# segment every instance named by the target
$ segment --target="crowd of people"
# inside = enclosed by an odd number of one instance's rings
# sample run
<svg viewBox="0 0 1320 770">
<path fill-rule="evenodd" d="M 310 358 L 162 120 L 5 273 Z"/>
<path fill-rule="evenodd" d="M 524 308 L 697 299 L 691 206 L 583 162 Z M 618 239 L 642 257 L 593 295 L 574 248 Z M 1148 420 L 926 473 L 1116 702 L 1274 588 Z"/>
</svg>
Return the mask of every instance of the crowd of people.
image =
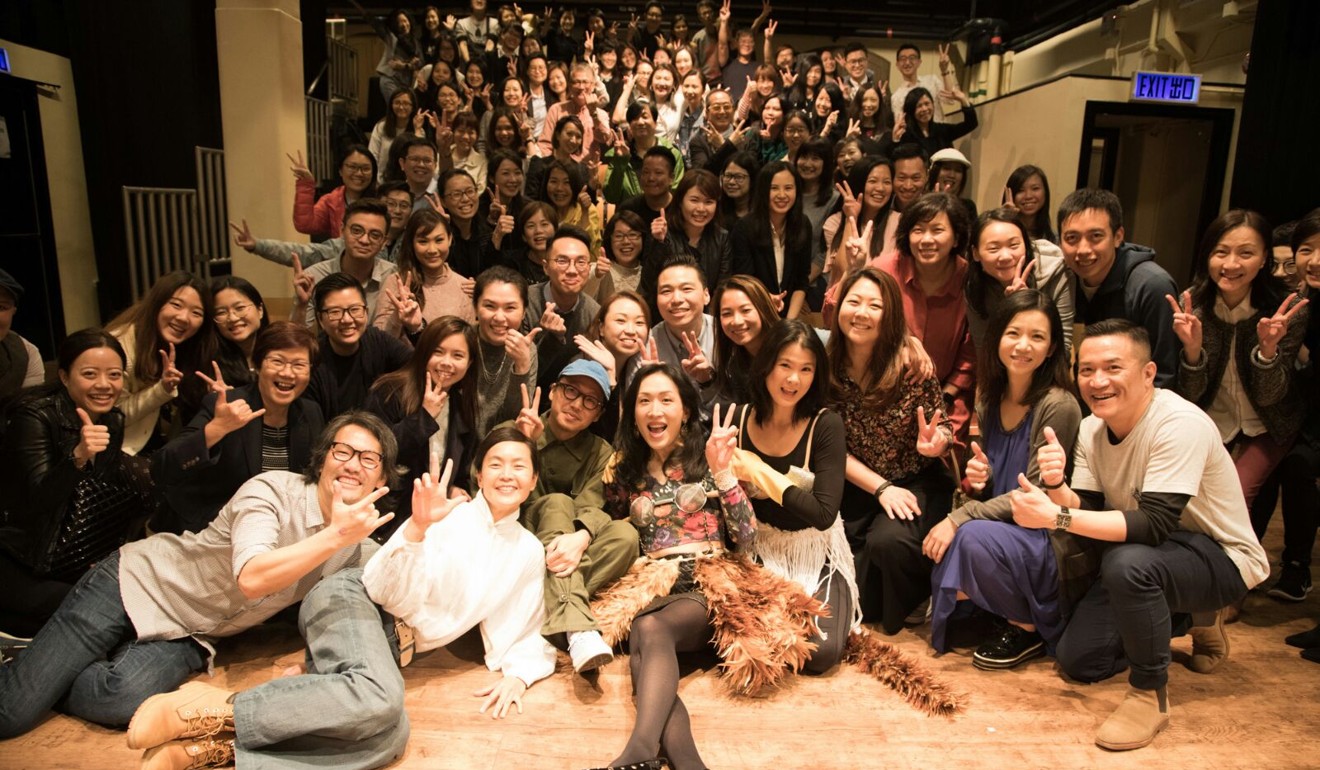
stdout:
<svg viewBox="0 0 1320 770">
<path fill-rule="evenodd" d="M 735 23 L 730 1 L 701 0 L 691 21 L 652 2 L 626 26 L 569 9 L 536 17 L 471 0 L 468 17 L 404 10 L 372 23 L 387 45 L 376 72 L 386 111 L 366 143 L 340 147 L 339 184 L 319 185 L 296 152 L 294 225 L 311 243 L 258 238 L 242 219 L 232 225 L 236 246 L 290 268 L 294 312 L 278 320 L 249 280 L 171 272 L 103 328 L 70 333 L 56 352 L 56 380 L 45 384 L 38 351 L 9 328 L 24 288 L 0 271 L 0 396 L 4 396 L 0 627 L 0 739 L 25 734 L 54 709 L 126 732 L 150 769 L 225 765 L 378 767 L 401 755 L 409 737 L 401 666 L 479 626 L 492 679 L 479 708 L 499 718 L 521 710 L 524 691 L 553 673 L 559 651 L 584 675 L 627 651 L 637 718 L 611 768 L 704 768 L 678 688 L 679 655 L 717 649 L 732 690 L 749 694 L 793 672 L 824 674 L 907 627 L 927 623 L 937 652 L 973 632 L 974 667 L 1004 670 L 1050 654 L 1069 678 L 1094 683 L 1128 671 L 1127 695 L 1094 735 L 1110 751 L 1144 747 L 1169 723 L 1170 638 L 1191 634 L 1190 670 L 1208 675 L 1229 656 L 1226 627 L 1272 571 L 1260 541 L 1281 499 L 1285 544 L 1271 598 L 1304 600 L 1320 511 L 1320 407 L 1311 359 L 1320 331 L 1307 297 L 1320 288 L 1320 209 L 1275 229 L 1252 210 L 1227 210 L 1202 235 L 1191 283 L 1181 289 L 1148 248 L 1127 241 L 1121 203 L 1111 191 L 1079 188 L 1054 204 L 1044 170 L 1024 164 L 982 212 L 967 183 L 976 164 L 952 144 L 978 126 L 944 45 L 936 48 L 940 74 L 921 73 L 921 48 L 900 46 L 894 83 L 877 79 L 862 43 L 807 53 L 778 42 L 770 4 L 750 24 Z M 238 693 L 193 680 L 227 639 L 275 617 L 295 618 L 308 647 L 305 670 Z M 1320 663 L 1320 627 L 1285 640 Z"/>
</svg>

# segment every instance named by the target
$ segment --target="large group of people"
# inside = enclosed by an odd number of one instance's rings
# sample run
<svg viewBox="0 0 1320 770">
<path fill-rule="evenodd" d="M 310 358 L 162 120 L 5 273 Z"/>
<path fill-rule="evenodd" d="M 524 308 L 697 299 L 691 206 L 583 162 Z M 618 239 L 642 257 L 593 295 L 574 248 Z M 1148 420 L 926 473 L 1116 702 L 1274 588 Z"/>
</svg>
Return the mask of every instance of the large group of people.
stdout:
<svg viewBox="0 0 1320 770">
<path fill-rule="evenodd" d="M 1050 654 L 1071 679 L 1097 682 L 1128 671 L 1128 694 L 1096 730 L 1095 743 L 1112 751 L 1145 747 L 1169 722 L 1170 638 L 1192 635 L 1191 671 L 1209 675 L 1229 656 L 1226 627 L 1272 570 L 1260 540 L 1281 497 L 1285 532 L 1281 575 L 1267 593 L 1287 602 L 1306 598 L 1320 506 L 1320 407 L 1311 359 L 1320 331 L 1307 297 L 1320 288 L 1320 209 L 1275 230 L 1250 210 L 1226 211 L 1203 234 L 1190 285 L 1181 288 L 1148 248 L 1127 241 L 1120 199 L 1102 189 L 1077 189 L 1054 206 L 1044 170 L 1024 164 L 983 212 L 966 186 L 975 162 L 952 145 L 978 125 L 945 46 L 937 49 L 940 75 L 921 73 L 921 48 L 901 45 L 894 82 L 879 81 L 863 44 L 803 53 L 777 41 L 772 9 L 736 25 L 730 1 L 701 0 L 691 21 L 651 1 L 626 26 L 569 9 L 536 17 L 470 0 L 469 16 L 400 11 L 372 23 L 387 45 L 376 71 L 386 110 L 366 143 L 340 147 L 339 179 L 321 187 L 296 153 L 294 225 L 310 244 L 255 237 L 242 219 L 232 225 L 237 247 L 290 268 L 293 315 L 277 320 L 249 280 L 170 272 L 105 327 L 70 333 L 57 350 L 55 379 L 44 385 L 39 351 L 8 329 L 24 289 L 0 271 L 0 396 L 4 397 L 0 625 L 0 739 L 25 734 L 53 710 L 121 729 L 151 769 L 250 763 L 375 768 L 402 754 L 409 734 L 400 666 L 480 625 L 491 680 L 479 707 L 499 718 L 521 710 L 524 691 L 553 674 L 558 651 L 583 675 L 627 651 L 637 718 L 611 768 L 704 768 L 679 691 L 679 654 L 716 649 L 734 692 L 751 692 L 791 672 L 825 673 L 879 636 L 928 622 L 935 651 L 949 650 L 956 631 L 979 630 L 972 665 L 1004 670 Z M 193 680 L 227 639 L 290 610 L 309 648 L 305 670 L 238 693 Z M 1320 628 L 1286 639 L 1320 663 Z"/>
</svg>

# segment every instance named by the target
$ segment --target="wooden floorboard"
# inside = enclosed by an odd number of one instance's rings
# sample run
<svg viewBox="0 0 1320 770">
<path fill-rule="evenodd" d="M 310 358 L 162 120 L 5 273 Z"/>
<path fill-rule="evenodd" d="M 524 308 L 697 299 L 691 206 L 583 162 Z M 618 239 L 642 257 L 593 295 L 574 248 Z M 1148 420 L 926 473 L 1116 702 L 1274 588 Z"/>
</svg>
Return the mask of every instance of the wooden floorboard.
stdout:
<svg viewBox="0 0 1320 770">
<path fill-rule="evenodd" d="M 1320 666 L 1305 661 L 1282 641 L 1286 635 L 1311 628 L 1320 616 L 1320 598 L 1316 593 L 1300 604 L 1282 604 L 1259 593 L 1250 595 L 1242 621 L 1229 627 L 1231 657 L 1216 673 L 1202 677 L 1185 668 L 1189 639 L 1174 640 L 1175 660 L 1169 676 L 1173 723 L 1148 749 L 1122 754 L 1106 753 L 1092 744 L 1095 728 L 1115 708 L 1126 689 L 1125 676 L 1095 685 L 1072 684 L 1059 676 L 1052 659 L 1038 659 L 1014 671 L 988 673 L 972 669 L 968 649 L 937 657 L 928 652 L 928 626 L 904 631 L 890 640 L 968 696 L 966 712 L 952 719 L 922 716 L 873 679 L 847 668 L 819 677 L 798 677 L 780 690 L 755 700 L 726 696 L 713 670 L 687 669 L 679 689 L 691 713 L 697 742 L 709 767 L 721 770 L 885 768 L 889 770 L 952 768 L 1276 768 L 1320 768 Z M 524 713 L 498 722 L 476 713 L 480 701 L 471 694 L 493 678 L 480 663 L 480 640 L 471 634 L 450 648 L 421 656 L 404 672 L 412 731 L 406 755 L 390 767 L 441 770 L 532 768 L 560 770 L 601 766 L 621 749 L 633 717 L 626 657 L 615 660 L 592 682 L 562 670 L 527 693 Z M 140 755 L 125 748 L 123 734 L 56 715 L 24 737 L 0 743 L 0 770 L 68 770 L 135 767 Z M 223 646 L 215 683 L 232 688 L 251 687 L 277 676 L 284 666 L 301 660 L 300 640 L 291 625 L 258 628 Z M 1279 533 L 1272 529 L 1269 551 L 1278 554 Z"/>
</svg>

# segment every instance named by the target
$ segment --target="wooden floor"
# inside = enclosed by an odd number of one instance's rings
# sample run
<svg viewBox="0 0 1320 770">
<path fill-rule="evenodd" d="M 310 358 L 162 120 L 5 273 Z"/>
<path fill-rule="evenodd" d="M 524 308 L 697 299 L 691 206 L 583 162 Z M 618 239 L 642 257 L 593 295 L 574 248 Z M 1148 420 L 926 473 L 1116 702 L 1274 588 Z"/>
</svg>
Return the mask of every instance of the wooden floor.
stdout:
<svg viewBox="0 0 1320 770">
<path fill-rule="evenodd" d="M 967 649 L 936 657 L 929 653 L 927 626 L 906 630 L 891 640 L 969 697 L 965 713 L 952 719 L 924 717 L 869 677 L 848 668 L 817 678 L 799 677 L 768 697 L 750 701 L 724 695 L 713 671 L 694 670 L 684 676 L 679 689 L 693 717 L 697 741 L 707 765 L 718 770 L 900 768 L 1198 768 L 1320 768 L 1320 666 L 1303 660 L 1281 641 L 1286 635 L 1311 628 L 1320 617 L 1320 591 L 1301 604 L 1282 604 L 1260 593 L 1250 595 L 1242 621 L 1229 627 L 1231 657 L 1214 675 L 1197 675 L 1184 667 L 1190 640 L 1175 639 L 1170 683 L 1173 723 L 1149 748 L 1115 755 L 1093 746 L 1093 731 L 1120 701 L 1126 687 L 1125 676 L 1091 686 L 1062 680 L 1051 659 L 1038 659 L 1015 671 L 989 673 L 972 669 Z M 450 648 L 421 656 L 404 672 L 412 734 L 406 755 L 391 767 L 424 769 L 544 768 L 558 770 L 602 766 L 623 746 L 633 717 L 626 658 L 617 659 L 592 683 L 566 669 L 530 689 L 524 713 L 497 722 L 476 713 L 480 701 L 471 694 L 493 678 L 480 663 L 480 640 L 471 634 Z M 57 715 L 26 736 L 0 744 L 0 769 L 135 768 L 139 756 L 125 748 L 123 734 Z M 300 640 L 290 625 L 259 628 L 223 646 L 216 684 L 236 689 L 261 684 L 301 658 Z M 1279 533 L 1266 539 L 1271 554 L 1279 553 Z"/>
</svg>

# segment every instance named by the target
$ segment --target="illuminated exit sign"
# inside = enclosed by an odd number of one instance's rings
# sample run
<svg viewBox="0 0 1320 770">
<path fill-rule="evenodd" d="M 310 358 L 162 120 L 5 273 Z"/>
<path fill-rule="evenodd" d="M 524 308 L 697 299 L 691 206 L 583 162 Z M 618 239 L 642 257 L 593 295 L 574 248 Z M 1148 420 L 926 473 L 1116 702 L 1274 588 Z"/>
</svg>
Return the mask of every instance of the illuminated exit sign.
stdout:
<svg viewBox="0 0 1320 770">
<path fill-rule="evenodd" d="M 1131 99 L 1138 101 L 1184 104 L 1196 104 L 1199 100 L 1201 76 L 1181 74 L 1146 72 L 1137 71 L 1133 76 L 1132 83 Z"/>
</svg>

